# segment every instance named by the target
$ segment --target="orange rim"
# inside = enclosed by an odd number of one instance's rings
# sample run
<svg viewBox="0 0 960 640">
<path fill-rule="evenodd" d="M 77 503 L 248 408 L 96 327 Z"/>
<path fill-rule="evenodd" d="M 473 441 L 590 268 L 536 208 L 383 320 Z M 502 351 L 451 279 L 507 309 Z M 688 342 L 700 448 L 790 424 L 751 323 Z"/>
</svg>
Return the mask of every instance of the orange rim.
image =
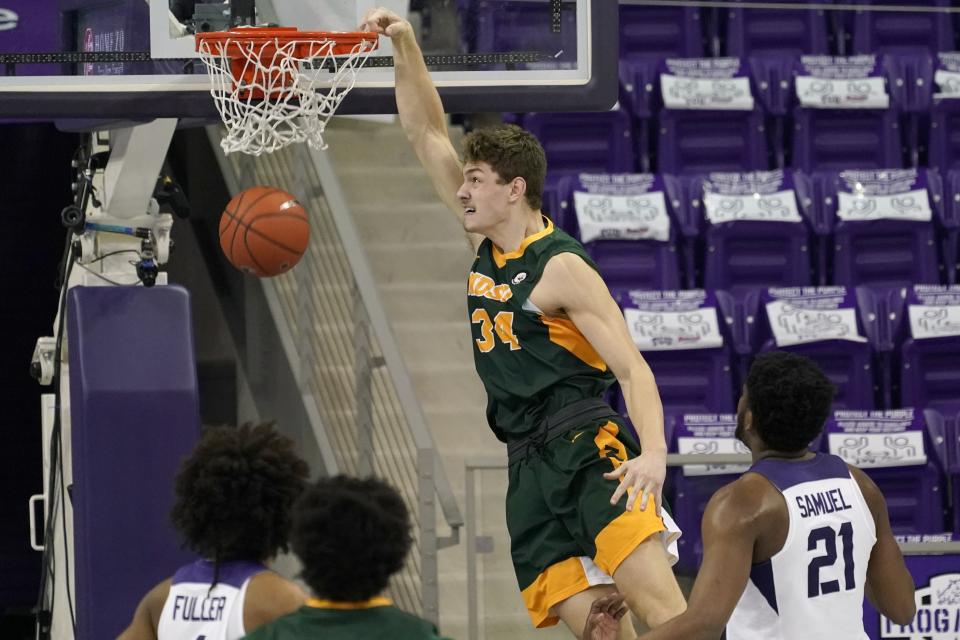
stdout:
<svg viewBox="0 0 960 640">
<path fill-rule="evenodd" d="M 202 42 L 206 41 L 215 49 L 216 45 L 229 43 L 235 45 L 237 49 L 228 45 L 224 53 L 229 57 L 244 57 L 239 47 L 242 43 L 261 44 L 272 42 L 283 44 L 296 41 L 302 43 L 304 49 L 317 45 L 324 46 L 332 42 L 334 56 L 350 54 L 358 44 L 365 42 L 372 43 L 370 50 L 377 49 L 379 42 L 377 34 L 370 32 L 310 31 L 301 31 L 294 27 L 247 27 L 195 34 L 196 47 L 199 51 Z M 224 52 L 223 46 L 219 51 Z"/>
</svg>

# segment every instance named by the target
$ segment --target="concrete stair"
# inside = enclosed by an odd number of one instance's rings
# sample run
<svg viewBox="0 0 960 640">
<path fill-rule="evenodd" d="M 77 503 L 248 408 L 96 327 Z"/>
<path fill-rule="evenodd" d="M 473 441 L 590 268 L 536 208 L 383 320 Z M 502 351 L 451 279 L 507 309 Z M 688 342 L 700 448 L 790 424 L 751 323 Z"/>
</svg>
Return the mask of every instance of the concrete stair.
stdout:
<svg viewBox="0 0 960 640">
<path fill-rule="evenodd" d="M 505 456 L 504 447 L 492 436 L 485 419 L 486 395 L 473 367 L 473 355 L 464 294 L 473 254 L 458 220 L 441 202 L 407 142 L 399 124 L 387 125 L 339 117 L 332 121 L 325 134 L 347 202 L 365 246 L 395 336 L 406 363 L 460 507 L 464 508 L 464 463 L 479 456 Z M 543 639 L 572 637 L 564 628 L 535 632 L 523 607 L 511 565 L 503 509 L 506 486 L 505 470 L 481 472 L 477 492 L 480 534 L 494 537 L 494 553 L 479 555 L 481 638 Z M 440 552 L 441 633 L 447 637 L 467 639 L 466 547 L 462 544 Z M 442 520 L 437 523 L 439 536 L 449 532 Z M 451 130 L 456 145 L 462 132 Z"/>
</svg>

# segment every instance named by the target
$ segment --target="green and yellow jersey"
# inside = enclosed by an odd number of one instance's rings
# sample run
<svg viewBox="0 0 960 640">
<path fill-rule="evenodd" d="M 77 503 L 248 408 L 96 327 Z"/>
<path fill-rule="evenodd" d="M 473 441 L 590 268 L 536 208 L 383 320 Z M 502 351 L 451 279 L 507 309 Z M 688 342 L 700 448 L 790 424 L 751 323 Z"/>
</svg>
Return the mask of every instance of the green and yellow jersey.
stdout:
<svg viewBox="0 0 960 640">
<path fill-rule="evenodd" d="M 387 598 L 376 598 L 362 602 L 336 602 L 311 598 L 302 608 L 259 628 L 244 637 L 248 640 L 354 640 L 360 638 L 367 640 L 444 640 L 437 635 L 436 630 L 430 622 L 396 608 Z"/>
<path fill-rule="evenodd" d="M 475 365 L 488 394 L 487 419 L 496 436 L 503 441 L 520 439 L 533 431 L 543 419 L 570 403 L 586 398 L 601 396 L 615 379 L 609 368 L 572 322 L 566 318 L 547 317 L 529 301 L 530 294 L 539 281 L 550 258 L 561 253 L 574 253 L 596 269 L 582 245 L 545 218 L 546 229 L 524 239 L 517 251 L 504 254 L 487 238 L 480 245 L 468 280 L 468 308 L 472 329 Z"/>
</svg>

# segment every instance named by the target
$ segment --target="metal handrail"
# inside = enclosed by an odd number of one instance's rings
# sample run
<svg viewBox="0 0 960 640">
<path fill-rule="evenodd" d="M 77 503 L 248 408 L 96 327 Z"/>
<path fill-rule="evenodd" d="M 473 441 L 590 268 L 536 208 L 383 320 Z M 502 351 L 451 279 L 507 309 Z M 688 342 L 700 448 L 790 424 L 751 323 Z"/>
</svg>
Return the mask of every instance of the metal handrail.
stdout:
<svg viewBox="0 0 960 640">
<path fill-rule="evenodd" d="M 330 160 L 324 153 L 309 151 L 304 144 L 289 149 L 284 158 L 267 159 L 263 171 L 289 171 L 299 197 L 323 199 L 321 218 L 326 220 L 326 235 L 342 249 L 343 268 L 352 282 L 353 302 L 339 297 L 327 319 L 348 313 L 340 322 L 353 323 L 353 344 L 336 353 L 339 362 L 352 349 L 354 373 L 353 382 L 357 431 L 346 439 L 342 426 L 325 425 L 318 409 L 325 400 L 317 395 L 313 370 L 316 358 L 313 348 L 299 349 L 295 333 L 309 332 L 313 319 L 309 295 L 297 295 L 292 304 L 287 294 L 281 302 L 280 281 L 264 281 L 261 286 L 298 388 L 312 400 L 303 403 L 327 471 L 343 469 L 336 457 L 354 451 L 355 460 L 347 465 L 348 471 L 362 475 L 372 473 L 371 458 L 356 455 L 356 451 L 372 451 L 374 439 L 396 437 L 396 431 L 383 434 L 373 430 L 373 385 L 382 401 L 385 390 L 390 388 L 401 422 L 406 445 L 413 454 L 413 477 L 401 473 L 399 487 L 417 505 L 415 551 L 410 560 L 418 585 L 419 597 L 407 590 L 402 593 L 418 599 L 424 617 L 436 623 L 439 619 L 438 550 L 459 543 L 463 519 L 411 381 L 387 319 L 371 267 Z M 232 194 L 255 182 L 254 165 L 245 158 L 229 160 L 219 149 L 220 128 L 207 129 L 217 160 Z M 294 274 L 297 291 L 308 292 L 312 283 L 310 271 L 318 267 L 309 251 Z M 450 534 L 438 537 L 436 529 L 436 503 L 440 503 Z M 374 376 L 375 369 L 384 367 L 387 376 Z M 331 393 L 342 395 L 343 387 Z"/>
<path fill-rule="evenodd" d="M 459 541 L 459 531 L 464 522 L 447 476 L 441 463 L 436 457 L 436 448 L 415 392 L 409 373 L 403 360 L 388 321 L 370 265 L 329 156 L 324 152 L 311 149 L 310 153 L 323 187 L 324 195 L 330 205 L 331 213 L 345 249 L 363 303 L 367 310 L 371 326 L 379 342 L 384 360 L 396 388 L 398 398 L 404 411 L 418 450 L 430 450 L 434 452 L 435 462 L 435 485 L 438 498 L 446 521 L 451 528 L 451 538 L 441 541 L 441 548 L 455 544 Z"/>
</svg>

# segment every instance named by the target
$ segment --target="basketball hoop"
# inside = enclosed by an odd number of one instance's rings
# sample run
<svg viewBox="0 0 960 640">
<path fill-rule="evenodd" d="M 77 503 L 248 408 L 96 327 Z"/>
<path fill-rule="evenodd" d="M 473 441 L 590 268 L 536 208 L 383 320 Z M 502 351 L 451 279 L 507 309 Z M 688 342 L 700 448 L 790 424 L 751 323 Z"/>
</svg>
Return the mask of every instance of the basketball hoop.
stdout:
<svg viewBox="0 0 960 640">
<path fill-rule="evenodd" d="M 292 143 L 306 141 L 313 149 L 326 149 L 323 134 L 326 124 L 355 83 L 357 73 L 366 60 L 367 54 L 378 47 L 378 35 L 368 32 L 304 32 L 288 27 L 239 27 L 227 31 L 200 33 L 195 36 L 197 50 L 208 71 L 213 99 L 227 129 L 227 136 L 220 142 L 225 153 L 240 151 L 253 155 L 271 152 Z"/>
</svg>

